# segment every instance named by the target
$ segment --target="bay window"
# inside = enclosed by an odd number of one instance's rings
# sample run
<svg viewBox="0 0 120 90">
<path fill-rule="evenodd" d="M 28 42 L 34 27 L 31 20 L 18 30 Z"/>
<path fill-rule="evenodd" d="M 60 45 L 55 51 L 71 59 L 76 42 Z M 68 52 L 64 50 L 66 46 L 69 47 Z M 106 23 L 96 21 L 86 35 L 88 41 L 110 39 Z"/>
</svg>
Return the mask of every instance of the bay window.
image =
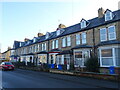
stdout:
<svg viewBox="0 0 120 90">
<path fill-rule="evenodd" d="M 113 60 L 112 49 L 104 49 L 106 50 L 101 50 L 101 59 L 102 65 L 108 66 L 112 66 L 113 64 Z"/>
<path fill-rule="evenodd" d="M 84 67 L 85 65 L 86 60 L 90 57 L 90 50 L 86 50 L 88 49 L 84 50 L 80 50 L 74 51 L 74 63 L 75 67 Z"/>
<path fill-rule="evenodd" d="M 120 50 L 119 52 L 120 48 L 114 47 L 113 48 L 109 47 L 103 47 L 105 48 L 100 48 L 99 51 L 100 56 L 99 54 L 100 62 L 100 66 L 103 67 L 116 66 L 120 66 L 120 60 L 119 62 L 120 58 L 120 54 L 119 56 L 120 52 Z"/>
<path fill-rule="evenodd" d="M 116 66 L 120 66 L 120 48 L 115 48 L 115 54 Z"/>
</svg>

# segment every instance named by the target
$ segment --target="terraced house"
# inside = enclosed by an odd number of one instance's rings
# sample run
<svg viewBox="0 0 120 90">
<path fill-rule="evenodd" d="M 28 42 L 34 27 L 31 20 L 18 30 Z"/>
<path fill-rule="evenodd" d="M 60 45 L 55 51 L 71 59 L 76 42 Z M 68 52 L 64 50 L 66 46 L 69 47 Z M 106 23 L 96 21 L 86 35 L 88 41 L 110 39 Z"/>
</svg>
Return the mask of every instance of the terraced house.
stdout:
<svg viewBox="0 0 120 90">
<path fill-rule="evenodd" d="M 13 49 L 15 50 L 15 54 L 16 60 L 25 61 L 27 66 L 27 62 L 33 62 L 36 64 L 34 65 L 39 65 L 41 63 L 55 64 L 57 65 L 61 64 L 62 65 L 66 65 L 68 70 L 70 69 L 70 65 L 73 64 L 75 68 L 80 67 L 86 68 L 85 67 L 85 63 L 86 59 L 91 57 L 92 56 L 96 56 L 99 58 L 100 68 L 102 73 L 102 70 L 105 71 L 111 66 L 114 66 L 116 70 L 120 67 L 120 10 L 114 11 L 108 10 L 110 9 L 104 10 L 103 8 L 99 8 L 98 11 L 98 16 L 95 18 L 89 20 L 83 19 L 80 20 L 80 23 L 76 24 L 72 26 L 67 27 L 61 23 L 58 27 L 54 32 L 47 32 L 46 35 L 44 35 L 40 33 L 38 33 L 38 37 L 34 37 L 32 40 L 26 39 L 25 38 L 24 42 L 16 41 L 14 43 Z"/>
</svg>

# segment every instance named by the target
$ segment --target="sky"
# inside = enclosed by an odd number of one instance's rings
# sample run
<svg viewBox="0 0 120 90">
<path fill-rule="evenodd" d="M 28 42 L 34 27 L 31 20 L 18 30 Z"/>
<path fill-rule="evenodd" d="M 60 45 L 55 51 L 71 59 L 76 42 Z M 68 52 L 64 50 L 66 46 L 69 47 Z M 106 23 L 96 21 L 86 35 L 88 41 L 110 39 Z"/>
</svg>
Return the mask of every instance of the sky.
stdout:
<svg viewBox="0 0 120 90">
<path fill-rule="evenodd" d="M 20 41 L 24 41 L 24 38 L 27 38 L 32 39 L 37 36 L 37 34 L 38 32 L 46 34 L 46 32 L 51 32 L 55 31 L 59 24 L 61 23 L 67 26 L 67 27 L 78 23 L 80 22 L 82 18 L 86 19 L 87 20 L 94 18 L 98 16 L 98 12 L 97 10 L 101 7 L 102 7 L 106 10 L 107 9 L 109 9 L 113 11 L 118 10 L 118 3 L 120 0 L 0 0 L 0 44 L 1 52 L 3 52 L 7 50 L 8 46 L 13 47 L 14 40 Z"/>
</svg>

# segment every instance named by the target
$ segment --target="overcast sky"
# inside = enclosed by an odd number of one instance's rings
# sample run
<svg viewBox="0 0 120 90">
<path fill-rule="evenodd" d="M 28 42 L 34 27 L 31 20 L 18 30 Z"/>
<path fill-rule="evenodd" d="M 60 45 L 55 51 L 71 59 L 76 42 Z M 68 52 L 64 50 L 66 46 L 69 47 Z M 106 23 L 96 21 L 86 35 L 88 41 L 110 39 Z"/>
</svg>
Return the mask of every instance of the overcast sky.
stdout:
<svg viewBox="0 0 120 90">
<path fill-rule="evenodd" d="M 118 1 L 120 0 L 25 0 L 0 0 L 0 42 L 2 50 L 2 52 L 6 51 L 8 46 L 13 47 L 14 40 L 23 41 L 25 37 L 26 38 L 32 39 L 35 35 L 36 37 L 38 32 L 39 32 L 43 33 L 55 31 L 59 24 L 61 23 L 67 26 L 70 26 L 79 23 L 82 18 L 86 19 L 87 20 L 94 18 L 98 16 L 98 12 L 97 10 L 101 7 L 102 7 L 106 10 L 107 9 L 114 11 L 118 9 Z"/>
</svg>

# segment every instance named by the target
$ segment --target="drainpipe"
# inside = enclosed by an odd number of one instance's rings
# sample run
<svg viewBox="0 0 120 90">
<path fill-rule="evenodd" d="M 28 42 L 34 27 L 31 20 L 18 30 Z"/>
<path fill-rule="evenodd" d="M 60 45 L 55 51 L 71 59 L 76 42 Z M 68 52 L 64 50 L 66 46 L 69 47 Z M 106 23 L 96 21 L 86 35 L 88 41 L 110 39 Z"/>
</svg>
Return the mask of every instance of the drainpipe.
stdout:
<svg viewBox="0 0 120 90">
<path fill-rule="evenodd" d="M 95 51 L 95 29 L 93 27 L 93 56 L 95 57 L 96 56 Z"/>
<path fill-rule="evenodd" d="M 49 52 L 47 55 L 47 64 L 49 64 Z M 49 51 L 49 39 L 48 41 L 48 53 Z"/>
</svg>

